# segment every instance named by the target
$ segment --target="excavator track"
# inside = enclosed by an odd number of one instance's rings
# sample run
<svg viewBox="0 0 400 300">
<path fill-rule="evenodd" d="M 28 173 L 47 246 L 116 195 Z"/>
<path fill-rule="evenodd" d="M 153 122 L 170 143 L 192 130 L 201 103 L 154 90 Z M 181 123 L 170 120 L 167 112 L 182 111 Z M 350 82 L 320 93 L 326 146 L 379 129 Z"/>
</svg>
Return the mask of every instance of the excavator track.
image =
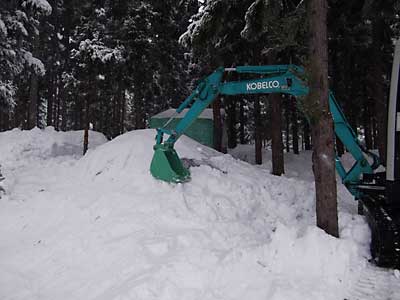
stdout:
<svg viewBox="0 0 400 300">
<path fill-rule="evenodd" d="M 377 266 L 400 269 L 400 207 L 385 204 L 385 200 L 384 196 L 378 195 L 367 195 L 363 197 L 362 201 L 364 208 L 364 213 L 371 229 L 372 238 L 371 241 L 371 253 L 374 262 Z"/>
</svg>

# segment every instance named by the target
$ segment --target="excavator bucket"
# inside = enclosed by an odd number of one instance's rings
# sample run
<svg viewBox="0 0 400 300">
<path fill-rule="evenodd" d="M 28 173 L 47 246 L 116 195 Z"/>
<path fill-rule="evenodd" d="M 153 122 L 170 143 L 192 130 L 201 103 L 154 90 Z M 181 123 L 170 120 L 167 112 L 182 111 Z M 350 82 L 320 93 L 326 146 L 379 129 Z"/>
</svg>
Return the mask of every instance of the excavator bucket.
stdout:
<svg viewBox="0 0 400 300">
<path fill-rule="evenodd" d="M 156 178 L 168 182 L 176 183 L 188 181 L 190 178 L 190 174 L 189 170 L 184 167 L 182 163 L 175 150 L 171 146 L 162 144 L 158 144 L 154 146 L 154 153 L 150 168 L 151 174 Z"/>
</svg>

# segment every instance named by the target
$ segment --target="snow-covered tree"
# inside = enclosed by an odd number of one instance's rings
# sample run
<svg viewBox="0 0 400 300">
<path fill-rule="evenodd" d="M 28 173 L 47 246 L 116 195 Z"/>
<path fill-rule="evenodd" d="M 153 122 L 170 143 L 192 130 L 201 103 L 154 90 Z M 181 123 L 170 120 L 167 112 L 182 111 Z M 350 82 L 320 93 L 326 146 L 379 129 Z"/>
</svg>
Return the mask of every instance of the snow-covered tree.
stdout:
<svg viewBox="0 0 400 300">
<path fill-rule="evenodd" d="M 31 97 L 29 97 L 31 109 L 26 109 L 26 112 L 33 110 L 23 118 L 17 125 L 23 125 L 29 115 L 36 119 L 37 111 L 36 107 L 37 101 L 37 77 L 42 76 L 45 72 L 45 67 L 41 60 L 37 57 L 38 51 L 37 43 L 40 30 L 41 19 L 45 16 L 51 14 L 52 8 L 46 0 L 27 0 L 25 1 L 6 1 L 0 3 L 0 105 L 2 125 L 8 127 L 7 123 L 10 116 L 14 111 L 15 106 L 21 104 L 26 106 L 25 99 L 23 101 L 18 95 L 18 91 L 21 81 L 28 80 L 27 74 L 30 74 L 30 87 Z M 25 72 L 23 77 L 17 78 L 23 71 Z"/>
<path fill-rule="evenodd" d="M 116 41 L 114 41 L 108 31 L 108 18 L 106 8 L 99 5 L 93 4 L 83 10 L 83 14 L 80 24 L 76 26 L 72 34 L 71 57 L 71 62 L 73 66 L 70 74 L 64 73 L 64 79 L 69 91 L 74 95 L 70 100 L 72 109 L 81 115 L 78 119 L 80 124 L 73 124 L 79 128 L 83 127 L 88 130 L 90 121 L 99 127 L 103 125 L 95 122 L 95 119 L 106 120 L 110 117 L 101 114 L 113 111 L 109 109 L 112 104 L 116 93 L 115 85 L 120 84 L 115 74 L 118 74 L 118 69 L 123 67 L 124 60 L 124 47 Z M 97 115 L 97 119 L 93 117 Z"/>
</svg>

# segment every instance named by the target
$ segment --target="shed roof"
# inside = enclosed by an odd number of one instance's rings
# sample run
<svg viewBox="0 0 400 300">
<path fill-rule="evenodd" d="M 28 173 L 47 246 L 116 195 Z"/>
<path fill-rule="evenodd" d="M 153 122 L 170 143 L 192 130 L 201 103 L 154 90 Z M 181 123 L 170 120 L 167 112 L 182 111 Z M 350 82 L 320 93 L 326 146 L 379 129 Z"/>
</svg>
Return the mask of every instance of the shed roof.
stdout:
<svg viewBox="0 0 400 300">
<path fill-rule="evenodd" d="M 164 119 L 173 117 L 176 118 L 180 119 L 184 117 L 188 111 L 190 109 L 184 109 L 181 113 L 176 116 L 173 115 L 176 113 L 176 109 L 171 108 L 171 109 L 166 110 L 157 114 L 151 117 L 153 118 Z M 204 119 L 208 119 L 213 120 L 213 110 L 211 109 L 205 109 L 199 116 L 198 118 Z M 223 117 L 225 112 L 223 111 L 225 110 L 221 109 L 221 116 Z"/>
</svg>

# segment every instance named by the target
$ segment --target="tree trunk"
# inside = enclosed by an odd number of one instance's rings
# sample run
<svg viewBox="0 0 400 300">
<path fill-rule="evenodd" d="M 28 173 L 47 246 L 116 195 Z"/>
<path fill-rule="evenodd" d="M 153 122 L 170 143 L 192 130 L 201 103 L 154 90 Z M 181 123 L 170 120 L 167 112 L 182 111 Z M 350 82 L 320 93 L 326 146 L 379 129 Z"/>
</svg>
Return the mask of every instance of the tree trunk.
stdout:
<svg viewBox="0 0 400 300">
<path fill-rule="evenodd" d="M 37 73 L 36 75 L 36 70 L 33 70 L 33 68 L 31 68 L 30 87 L 29 92 L 29 96 L 28 119 L 28 129 L 32 129 L 33 127 L 38 126 L 38 92 L 39 78 Z M 33 34 L 33 48 L 32 55 L 37 58 L 39 51 L 39 35 L 37 34 Z"/>
<path fill-rule="evenodd" d="M 310 43 L 310 78 L 309 86 L 310 90 L 308 98 L 313 109 L 310 113 L 313 143 L 313 170 L 315 179 L 316 197 L 316 206 L 317 226 L 334 236 L 338 238 L 337 191 L 334 158 L 335 156 L 333 139 L 334 141 L 333 121 L 329 110 L 328 87 L 328 62 L 327 39 L 327 0 L 311 0 L 308 2 Z"/>
<path fill-rule="evenodd" d="M 345 151 L 344 146 L 340 139 L 336 137 L 335 142 L 336 140 L 336 148 L 337 154 L 340 158 L 344 153 Z"/>
<path fill-rule="evenodd" d="M 85 112 L 84 131 L 83 150 L 83 155 L 85 155 L 88 149 L 89 143 L 89 135 L 90 117 L 89 107 L 90 109 L 90 103 L 89 105 L 90 100 L 87 98 L 85 102 Z M 87 96 L 90 97 L 90 94 Z"/>
<path fill-rule="evenodd" d="M 112 99 L 112 108 L 111 127 L 111 134 L 112 138 L 114 138 L 119 135 L 118 130 L 119 132 L 119 113 L 118 115 L 119 103 L 118 94 L 116 94 Z M 117 92 L 116 89 L 115 92 Z"/>
<path fill-rule="evenodd" d="M 377 149 L 378 147 L 378 136 L 377 138 L 378 133 L 377 126 L 376 117 L 373 117 L 372 120 L 372 128 L 373 144 L 373 149 Z"/>
<path fill-rule="evenodd" d="M 222 130 L 221 109 L 221 101 L 218 97 L 213 103 L 212 105 L 213 113 L 213 118 L 214 138 L 214 147 L 217 151 L 222 152 Z"/>
<path fill-rule="evenodd" d="M 60 126 L 61 112 L 61 99 L 60 95 L 57 95 L 57 102 L 56 111 L 55 128 L 56 130 L 60 130 Z"/>
<path fill-rule="evenodd" d="M 30 80 L 29 101 L 29 107 L 28 116 L 29 114 L 28 121 L 28 129 L 31 129 L 38 125 L 38 117 L 37 119 L 38 111 L 38 75 L 32 72 Z"/>
<path fill-rule="evenodd" d="M 311 150 L 311 144 L 310 129 L 309 122 L 305 117 L 303 120 L 303 130 L 304 148 L 306 150 Z"/>
<path fill-rule="evenodd" d="M 61 76 L 62 72 L 57 62 L 67 58 L 60 55 L 62 50 L 60 49 L 59 38 L 52 38 L 49 42 L 51 49 L 52 54 L 51 63 L 51 68 L 47 68 L 46 73 L 49 73 L 50 77 L 50 86 L 48 87 L 49 93 L 47 100 L 47 117 L 46 122 L 47 126 L 54 126 L 54 121 L 55 111 L 54 107 L 57 102 L 57 98 L 66 96 L 62 93 L 63 89 L 64 89 Z M 51 16 L 49 16 L 51 24 L 54 24 L 54 32 L 59 32 L 63 31 L 63 37 L 66 33 L 66 28 L 65 23 L 61 25 L 62 21 L 59 14 L 59 10 L 60 0 L 55 0 L 49 3 L 53 8 Z M 63 53 L 68 53 L 68 55 L 64 55 L 69 57 L 69 51 Z M 66 115 L 62 117 L 64 118 L 66 123 Z M 65 100 L 63 98 L 63 103 Z"/>
<path fill-rule="evenodd" d="M 140 83 L 140 81 L 138 81 L 139 83 L 135 85 L 136 89 L 136 91 L 134 99 L 134 111 L 135 125 L 135 129 L 144 129 L 145 127 L 145 122 L 144 120 L 145 118 L 144 113 L 145 115 L 144 106 L 144 95 L 142 91 L 146 90 L 145 89 L 144 84 Z"/>
<path fill-rule="evenodd" d="M 285 140 L 286 152 L 289 153 L 290 151 L 290 110 L 289 97 L 286 97 L 284 102 L 285 106 L 285 119 L 286 129 L 285 127 L 286 133 Z"/>
<path fill-rule="evenodd" d="M 371 117 L 369 105 L 369 102 L 367 98 L 364 98 L 364 103 L 363 118 L 363 122 L 365 141 L 365 145 L 368 150 L 372 149 L 372 141 L 371 122 Z"/>
<path fill-rule="evenodd" d="M 61 129 L 62 131 L 66 131 L 67 129 L 67 96 L 65 91 L 63 87 L 59 87 L 61 88 L 60 99 L 61 97 Z M 62 79 L 60 78 L 58 82 L 60 82 L 61 84 Z M 62 86 L 62 84 L 59 85 Z"/>
<path fill-rule="evenodd" d="M 57 91 L 57 87 L 55 90 L 52 107 L 52 123 L 55 128 L 58 129 L 58 114 L 57 116 L 59 100 L 60 96 Z M 58 80 L 56 79 L 55 79 L 56 81 Z M 83 128 L 78 128 L 81 129 Z"/>
<path fill-rule="evenodd" d="M 82 104 L 82 100 L 84 102 L 85 101 L 84 98 L 82 99 L 82 96 L 78 96 L 79 98 L 77 102 L 76 106 L 74 110 L 74 130 L 80 130 L 84 128 L 84 124 L 83 117 L 84 113 Z"/>
<path fill-rule="evenodd" d="M 381 15 L 377 15 L 372 23 L 372 36 L 373 40 L 372 45 L 372 58 L 373 56 L 372 65 L 371 82 L 369 83 L 372 98 L 375 104 L 376 117 L 377 123 L 377 144 L 381 161 L 386 162 L 386 136 L 387 102 L 384 96 L 384 64 L 382 50 L 384 31 L 384 20 Z"/>
<path fill-rule="evenodd" d="M 123 134 L 125 129 L 124 123 L 125 125 L 126 108 L 126 102 L 125 91 L 122 87 L 120 90 L 121 95 L 122 107 L 121 115 L 120 126 L 120 133 Z"/>
<path fill-rule="evenodd" d="M 331 63 L 332 67 L 333 78 L 332 82 L 334 91 L 338 99 L 346 99 L 346 94 L 343 90 L 343 84 L 339 84 L 343 81 L 348 83 L 351 79 L 351 75 L 350 78 L 345 78 L 341 73 L 341 62 L 339 58 L 338 52 L 340 51 L 340 47 L 338 42 L 332 42 L 331 45 L 332 45 L 330 50 L 332 59 Z M 344 154 L 344 146 L 340 139 L 337 137 L 335 138 L 336 146 L 336 153 L 339 158 Z M 351 62 L 347 62 L 346 66 L 351 66 Z M 345 74 L 350 74 L 349 69 Z"/>
<path fill-rule="evenodd" d="M 254 130 L 255 142 L 255 163 L 261 165 L 262 163 L 262 132 L 261 119 L 260 104 L 259 97 L 255 96 L 251 96 L 254 98 L 254 114 L 255 126 Z"/>
<path fill-rule="evenodd" d="M 244 100 L 245 99 L 241 98 L 239 104 L 240 102 L 239 115 L 239 138 L 240 144 L 245 144 L 245 121 L 244 104 Z"/>
<path fill-rule="evenodd" d="M 284 172 L 284 159 L 282 133 L 282 98 L 280 94 L 270 94 L 269 98 L 271 105 L 271 127 L 272 149 L 272 174 L 274 175 L 281 176 Z"/>
<path fill-rule="evenodd" d="M 237 146 L 237 142 L 236 121 L 236 97 L 232 96 L 228 98 L 227 99 L 227 117 L 228 137 L 228 148 L 232 149 L 236 147 Z"/>
<path fill-rule="evenodd" d="M 9 115 L 8 111 L 4 111 L 0 110 L 0 131 L 4 131 L 9 129 Z"/>
<path fill-rule="evenodd" d="M 115 96 L 114 96 L 116 104 L 116 109 L 114 110 L 113 127 L 113 136 L 115 137 L 119 135 L 120 135 L 120 130 L 121 126 L 120 125 L 121 119 L 122 103 L 122 99 L 119 86 L 118 85 L 115 91 Z"/>
<path fill-rule="evenodd" d="M 298 118 L 297 109 L 296 98 L 294 97 L 289 97 L 290 101 L 291 101 L 292 113 L 292 136 L 293 146 L 292 144 L 294 154 L 299 154 L 299 145 L 298 141 L 299 137 L 298 132 Z"/>
<path fill-rule="evenodd" d="M 48 126 L 52 126 L 53 124 L 53 110 L 54 96 L 56 92 L 56 80 L 53 78 L 55 77 L 53 71 L 51 75 L 51 80 L 49 88 L 49 94 L 47 100 L 47 116 L 46 125 Z"/>
</svg>

